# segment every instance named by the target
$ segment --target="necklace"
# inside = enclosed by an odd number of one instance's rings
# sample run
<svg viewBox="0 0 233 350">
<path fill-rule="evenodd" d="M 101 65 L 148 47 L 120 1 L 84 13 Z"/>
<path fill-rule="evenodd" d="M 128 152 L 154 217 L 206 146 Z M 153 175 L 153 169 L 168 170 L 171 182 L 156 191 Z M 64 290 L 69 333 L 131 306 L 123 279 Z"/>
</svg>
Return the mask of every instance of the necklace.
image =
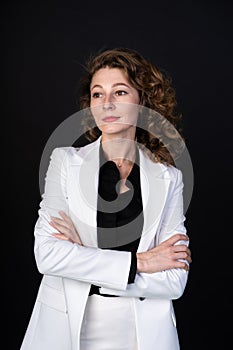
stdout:
<svg viewBox="0 0 233 350">
<path fill-rule="evenodd" d="M 119 168 L 123 166 L 124 160 L 123 160 L 120 162 L 115 161 L 115 164 L 118 166 L 116 167 L 120 167 Z M 128 161 L 126 162 L 131 163 L 131 168 L 134 163 L 133 161 Z"/>
<path fill-rule="evenodd" d="M 121 184 L 124 188 L 125 182 L 125 181 L 128 177 L 131 172 L 132 168 L 133 170 L 134 163 L 133 161 L 129 163 L 132 163 L 130 164 L 128 170 L 126 167 L 124 170 L 123 164 L 124 166 L 124 161 L 120 162 L 115 162 L 116 165 L 119 170 L 119 171 L 121 175 L 121 180 L 122 184 Z"/>
<path fill-rule="evenodd" d="M 132 168 L 133 164 L 134 164 L 135 160 L 121 159 L 117 161 L 117 159 L 114 160 L 116 165 L 117 165 L 117 167 L 121 168 L 123 165 L 127 163 L 130 164 L 130 168 Z"/>
</svg>

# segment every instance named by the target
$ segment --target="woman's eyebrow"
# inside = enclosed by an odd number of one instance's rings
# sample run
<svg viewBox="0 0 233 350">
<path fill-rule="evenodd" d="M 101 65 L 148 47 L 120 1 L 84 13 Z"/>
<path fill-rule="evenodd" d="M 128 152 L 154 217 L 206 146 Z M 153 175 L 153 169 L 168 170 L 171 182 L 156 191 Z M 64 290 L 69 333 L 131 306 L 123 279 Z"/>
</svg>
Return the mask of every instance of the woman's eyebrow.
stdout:
<svg viewBox="0 0 233 350">
<path fill-rule="evenodd" d="M 90 89 L 92 90 L 97 87 L 102 88 L 102 86 L 97 84 L 96 84 Z"/>
<path fill-rule="evenodd" d="M 121 86 L 122 86 L 122 85 L 127 87 L 130 88 L 130 86 L 125 83 L 121 82 L 117 83 L 116 83 L 112 85 L 112 87 Z M 102 88 L 102 86 L 98 84 L 96 84 L 90 89 L 92 90 L 97 87 L 100 88 Z"/>
<path fill-rule="evenodd" d="M 129 88 L 131 87 L 128 85 L 129 84 L 123 83 L 119 82 L 121 83 L 116 83 L 111 86 L 114 87 L 121 85 L 125 86 Z"/>
</svg>

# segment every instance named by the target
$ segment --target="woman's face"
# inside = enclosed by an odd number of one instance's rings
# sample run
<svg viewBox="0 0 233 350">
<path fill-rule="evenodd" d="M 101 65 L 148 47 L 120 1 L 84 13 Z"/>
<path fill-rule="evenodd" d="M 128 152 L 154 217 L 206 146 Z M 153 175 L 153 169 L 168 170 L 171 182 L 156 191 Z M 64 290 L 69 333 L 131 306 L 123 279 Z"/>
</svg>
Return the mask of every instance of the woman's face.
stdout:
<svg viewBox="0 0 233 350">
<path fill-rule="evenodd" d="M 138 108 L 139 100 L 139 95 L 137 90 L 130 84 L 124 71 L 118 68 L 111 68 L 108 67 L 99 69 L 93 76 L 90 88 L 90 93 L 91 97 L 90 104 L 91 110 L 98 128 L 102 131 L 102 140 L 113 137 L 134 139 L 135 135 L 139 106 Z"/>
</svg>

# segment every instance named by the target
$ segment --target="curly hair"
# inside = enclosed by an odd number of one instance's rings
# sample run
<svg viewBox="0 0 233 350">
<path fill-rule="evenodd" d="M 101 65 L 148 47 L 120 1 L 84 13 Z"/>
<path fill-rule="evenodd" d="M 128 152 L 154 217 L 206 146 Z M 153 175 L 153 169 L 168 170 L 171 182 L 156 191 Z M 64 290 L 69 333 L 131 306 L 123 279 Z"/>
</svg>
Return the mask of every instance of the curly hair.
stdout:
<svg viewBox="0 0 233 350">
<path fill-rule="evenodd" d="M 90 104 L 90 87 L 93 75 L 100 69 L 105 67 L 122 69 L 126 73 L 129 83 L 138 91 L 140 100 L 139 104 L 162 115 L 168 123 L 170 125 L 177 130 L 182 117 L 176 110 L 177 104 L 175 90 L 171 84 L 171 79 L 168 74 L 159 69 L 153 64 L 136 51 L 128 48 L 116 48 L 103 51 L 95 55 L 90 57 L 86 64 L 86 73 L 82 78 L 80 82 L 79 97 L 79 104 L 81 109 L 87 109 L 83 125 L 85 129 L 85 137 L 91 142 L 95 140 L 101 135 L 101 131 L 97 127 L 89 110 Z M 141 127 L 139 122 L 136 131 L 136 135 L 137 141 L 144 149 L 148 149 L 157 161 L 174 165 L 174 156 L 169 148 L 158 136 L 148 130 L 158 129 L 155 116 L 151 114 L 147 121 L 146 127 Z M 175 138 L 179 139 L 181 135 L 173 132 L 169 132 L 173 139 Z M 178 132 L 182 133 L 181 128 Z"/>
</svg>

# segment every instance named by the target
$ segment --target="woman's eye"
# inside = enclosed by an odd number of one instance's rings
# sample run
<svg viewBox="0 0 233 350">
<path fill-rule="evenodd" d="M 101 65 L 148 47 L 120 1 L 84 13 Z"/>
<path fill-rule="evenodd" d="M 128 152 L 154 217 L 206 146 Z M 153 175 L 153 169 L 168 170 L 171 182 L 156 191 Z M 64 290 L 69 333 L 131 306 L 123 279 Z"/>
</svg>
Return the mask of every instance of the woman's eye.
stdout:
<svg viewBox="0 0 233 350">
<path fill-rule="evenodd" d="M 116 95 L 121 96 L 128 94 L 127 92 L 122 90 L 118 90 L 117 92 L 116 90 Z"/>
<path fill-rule="evenodd" d="M 92 94 L 93 99 L 94 98 L 98 98 L 101 97 L 102 94 L 98 92 L 96 92 Z"/>
</svg>

